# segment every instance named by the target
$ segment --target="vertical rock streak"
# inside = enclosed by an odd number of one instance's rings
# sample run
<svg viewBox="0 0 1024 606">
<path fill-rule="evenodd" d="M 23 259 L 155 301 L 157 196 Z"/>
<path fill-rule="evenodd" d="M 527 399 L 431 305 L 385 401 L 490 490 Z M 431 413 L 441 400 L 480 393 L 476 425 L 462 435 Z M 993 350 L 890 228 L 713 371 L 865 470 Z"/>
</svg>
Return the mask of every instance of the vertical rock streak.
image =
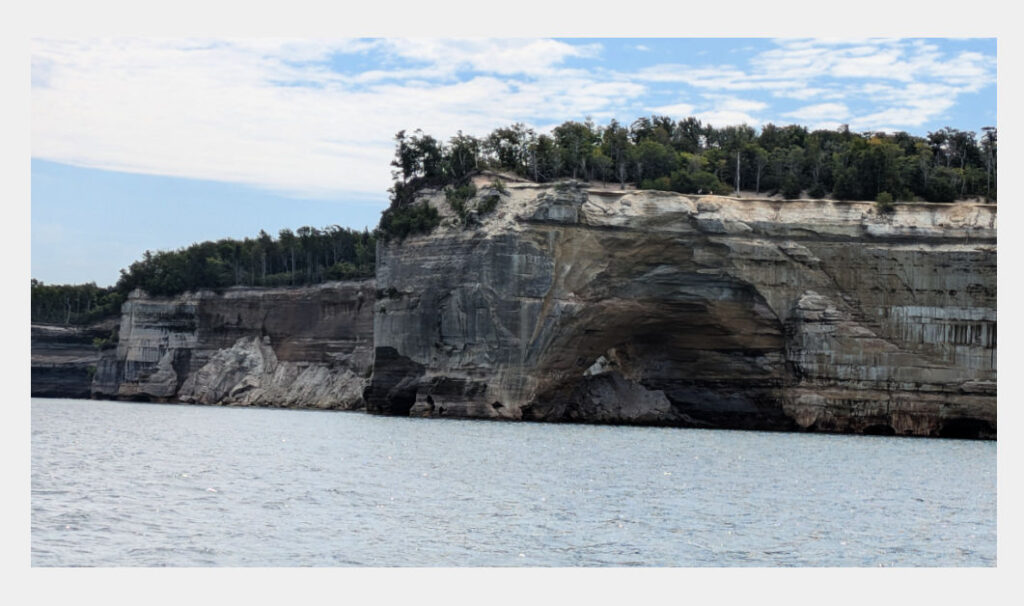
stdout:
<svg viewBox="0 0 1024 606">
<path fill-rule="evenodd" d="M 378 245 L 377 280 L 285 289 L 231 289 L 158 299 L 134 293 L 123 307 L 117 349 L 96 350 L 90 343 L 108 336 L 113 325 L 80 329 L 33 326 L 32 394 L 215 404 L 365 409 L 385 414 L 995 438 L 996 430 L 996 207 L 973 204 L 900 204 L 892 214 L 879 215 L 869 203 L 754 200 L 584 189 L 577 184 L 551 187 L 511 183 L 499 206 L 468 229 L 447 212 L 442 193 L 425 194 L 445 218 L 433 233 Z"/>
<path fill-rule="evenodd" d="M 156 401 L 177 401 L 186 403 L 359 409 L 372 363 L 372 303 L 375 291 L 373 280 L 289 289 L 231 289 L 220 295 L 208 291 L 171 298 L 153 298 L 134 292 L 123 307 L 119 343 L 116 352 L 108 352 L 100 361 L 92 387 L 93 396 Z"/>
<path fill-rule="evenodd" d="M 894 215 L 878 216 L 868 203 L 760 201 L 641 192 L 594 195 L 579 188 L 513 191 L 508 208 L 473 231 L 443 225 L 435 233 L 381 246 L 378 287 L 396 294 L 378 304 L 375 343 L 374 393 L 386 393 L 391 383 L 401 383 L 409 414 L 547 420 L 984 437 L 995 436 L 995 209 L 984 205 L 899 205 Z M 390 412 L 386 396 L 369 410 Z"/>
</svg>

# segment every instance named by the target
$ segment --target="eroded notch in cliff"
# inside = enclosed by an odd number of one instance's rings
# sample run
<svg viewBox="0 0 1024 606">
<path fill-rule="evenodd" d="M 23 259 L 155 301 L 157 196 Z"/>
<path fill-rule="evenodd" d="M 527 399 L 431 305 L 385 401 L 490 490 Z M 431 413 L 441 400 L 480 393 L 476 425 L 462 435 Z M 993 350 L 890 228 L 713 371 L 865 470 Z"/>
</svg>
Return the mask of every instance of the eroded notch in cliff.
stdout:
<svg viewBox="0 0 1024 606">
<path fill-rule="evenodd" d="M 407 416 L 416 402 L 419 383 L 425 372 L 425 366 L 399 354 L 394 347 L 376 347 L 375 352 L 374 372 L 369 384 L 365 389 L 363 395 L 367 412 L 381 414 Z"/>
<path fill-rule="evenodd" d="M 752 285 L 720 275 L 714 276 L 664 269 L 659 280 L 636 281 L 619 290 L 619 297 L 590 301 L 572 317 L 551 328 L 558 336 L 539 364 L 549 370 L 535 401 L 526 409 L 531 419 L 668 424 L 710 427 L 746 427 L 749 419 L 782 429 L 792 425 L 782 410 L 778 391 L 785 381 L 784 337 L 781 322 Z"/>
</svg>

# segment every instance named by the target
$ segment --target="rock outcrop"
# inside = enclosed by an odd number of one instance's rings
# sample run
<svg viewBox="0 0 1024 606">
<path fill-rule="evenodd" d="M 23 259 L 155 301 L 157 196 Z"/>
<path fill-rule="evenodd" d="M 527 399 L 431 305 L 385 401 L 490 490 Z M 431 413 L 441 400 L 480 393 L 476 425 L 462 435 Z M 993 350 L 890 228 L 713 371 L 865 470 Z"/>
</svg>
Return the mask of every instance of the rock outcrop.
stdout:
<svg viewBox="0 0 1024 606">
<path fill-rule="evenodd" d="M 99 361 L 92 389 L 93 397 L 212 404 L 351 409 L 362 407 L 361 395 L 371 371 L 374 285 L 373 281 L 337 282 L 301 288 L 232 288 L 221 294 L 206 291 L 169 298 L 155 298 L 134 292 L 123 305 L 118 346 Z"/>
<path fill-rule="evenodd" d="M 101 350 L 96 344 L 110 338 L 112 330 L 118 325 L 112 320 L 83 327 L 35 324 L 31 325 L 31 395 L 39 397 L 66 398 L 86 398 L 90 397 L 93 378 L 101 359 Z"/>
<path fill-rule="evenodd" d="M 365 409 L 378 414 L 991 438 L 996 434 L 996 209 L 982 204 L 899 204 L 892 213 L 880 214 L 873 203 L 750 199 L 591 189 L 572 183 L 555 186 L 515 183 L 500 187 L 481 182 L 462 219 L 448 207 L 440 191 L 422 195 L 442 213 L 442 224 L 433 233 L 378 245 L 376 281 L 331 283 L 311 287 L 267 289 L 239 288 L 156 299 L 135 292 L 123 306 L 116 349 L 101 349 L 114 324 L 81 329 L 33 326 L 32 394 L 51 397 L 95 397 L 204 404 Z M 480 203 L 501 198 L 493 212 Z"/>
<path fill-rule="evenodd" d="M 880 214 L 872 203 L 756 200 L 665 193 L 588 190 L 576 184 L 553 187 L 509 184 L 496 210 L 469 230 L 448 213 L 441 194 L 430 201 L 447 216 L 435 233 L 379 245 L 374 326 L 375 359 L 372 380 L 364 394 L 368 411 L 386 414 L 469 417 L 994 438 L 996 431 L 996 207 L 977 204 L 899 204 L 893 213 Z"/>
</svg>

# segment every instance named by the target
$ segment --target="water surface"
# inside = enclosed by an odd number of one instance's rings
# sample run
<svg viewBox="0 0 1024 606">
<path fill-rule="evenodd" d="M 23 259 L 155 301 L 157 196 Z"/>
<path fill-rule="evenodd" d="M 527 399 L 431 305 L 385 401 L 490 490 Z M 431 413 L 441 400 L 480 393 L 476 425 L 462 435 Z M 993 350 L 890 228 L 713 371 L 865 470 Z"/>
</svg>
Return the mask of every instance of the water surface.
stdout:
<svg viewBox="0 0 1024 606">
<path fill-rule="evenodd" d="M 38 566 L 994 566 L 996 562 L 996 443 L 954 440 L 375 417 L 361 413 L 233 408 L 75 400 L 32 399 L 32 564 Z"/>
</svg>

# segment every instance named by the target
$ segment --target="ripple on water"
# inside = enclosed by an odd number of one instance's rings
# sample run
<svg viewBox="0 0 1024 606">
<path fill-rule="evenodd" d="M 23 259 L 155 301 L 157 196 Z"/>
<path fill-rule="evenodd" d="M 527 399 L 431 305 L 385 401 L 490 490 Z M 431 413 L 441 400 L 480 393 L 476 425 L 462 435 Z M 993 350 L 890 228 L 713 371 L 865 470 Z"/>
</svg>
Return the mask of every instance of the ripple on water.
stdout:
<svg viewBox="0 0 1024 606">
<path fill-rule="evenodd" d="M 995 565 L 995 443 L 652 428 L 500 423 L 374 417 L 361 414 L 52 400 L 32 400 L 32 564 L 39 566 L 989 566 Z"/>
</svg>

